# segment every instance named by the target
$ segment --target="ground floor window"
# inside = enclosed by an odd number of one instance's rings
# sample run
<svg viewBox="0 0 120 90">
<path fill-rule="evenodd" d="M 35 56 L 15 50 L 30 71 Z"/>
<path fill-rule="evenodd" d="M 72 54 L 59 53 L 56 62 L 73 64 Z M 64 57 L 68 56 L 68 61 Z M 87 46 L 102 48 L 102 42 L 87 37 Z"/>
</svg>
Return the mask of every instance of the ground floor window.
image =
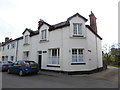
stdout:
<svg viewBox="0 0 120 90">
<path fill-rule="evenodd" d="M 29 51 L 25 51 L 24 53 L 23 51 L 23 59 L 25 60 L 29 60 Z"/>
<path fill-rule="evenodd" d="M 14 56 L 11 56 L 11 61 L 15 60 L 14 59 Z"/>
<path fill-rule="evenodd" d="M 59 56 L 60 51 L 58 47 L 57 49 L 49 49 L 49 59 L 48 63 L 51 64 L 59 64 L 59 60 L 60 56 L 59 58 L 60 54 Z"/>
<path fill-rule="evenodd" d="M 84 61 L 83 56 L 83 49 L 72 49 L 72 63 L 80 63 Z"/>
</svg>

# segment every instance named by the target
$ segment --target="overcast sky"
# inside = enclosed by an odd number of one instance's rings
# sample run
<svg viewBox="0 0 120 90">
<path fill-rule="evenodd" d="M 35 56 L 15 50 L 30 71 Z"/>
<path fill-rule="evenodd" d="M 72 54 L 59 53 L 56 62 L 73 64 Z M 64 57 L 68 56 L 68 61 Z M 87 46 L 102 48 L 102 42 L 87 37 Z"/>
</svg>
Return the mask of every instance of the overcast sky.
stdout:
<svg viewBox="0 0 120 90">
<path fill-rule="evenodd" d="M 111 44 L 118 43 L 118 1 L 120 0 L 0 0 L 0 42 L 4 42 L 4 38 L 7 37 L 13 38 L 14 39 L 18 37 L 22 36 L 22 32 L 26 29 L 24 28 L 30 28 L 33 30 L 37 30 L 38 24 L 39 19 L 42 19 L 48 23 L 52 25 L 67 20 L 67 18 L 78 12 L 80 14 L 86 18 L 89 19 L 89 17 L 90 11 L 94 11 L 93 12 L 97 18 L 97 22 L 98 34 L 103 38 L 102 43 L 105 44 Z M 89 24 L 89 20 L 88 22 L 85 24 Z"/>
</svg>

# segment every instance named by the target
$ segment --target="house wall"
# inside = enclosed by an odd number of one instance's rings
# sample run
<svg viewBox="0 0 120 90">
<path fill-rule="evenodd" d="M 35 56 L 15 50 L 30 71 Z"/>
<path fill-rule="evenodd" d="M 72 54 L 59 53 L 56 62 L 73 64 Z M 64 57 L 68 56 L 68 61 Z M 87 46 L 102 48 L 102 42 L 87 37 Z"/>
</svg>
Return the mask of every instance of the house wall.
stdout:
<svg viewBox="0 0 120 90">
<path fill-rule="evenodd" d="M 0 61 L 2 61 L 2 46 L 0 46 Z"/>
<path fill-rule="evenodd" d="M 85 26 L 85 21 L 81 18 L 77 16 L 69 20 L 70 24 L 70 26 L 68 26 L 51 31 L 48 31 L 49 27 L 48 25 L 44 24 L 40 27 L 39 34 L 31 37 L 29 37 L 28 45 L 23 42 L 25 41 L 24 39 L 26 35 L 30 35 L 30 33 L 29 31 L 25 31 L 24 36 L 23 34 L 23 39 L 18 40 L 18 41 L 19 42 L 15 41 L 18 45 L 17 60 L 23 60 L 23 52 L 28 51 L 29 51 L 29 60 L 33 60 L 37 62 L 38 62 L 38 59 L 39 51 L 42 51 L 41 56 L 42 54 L 42 58 L 41 69 L 53 70 L 62 71 L 69 71 L 67 72 L 74 71 L 87 71 L 92 70 L 97 68 L 102 67 L 102 55 L 101 44 L 101 40 Z M 49 49 L 53 49 L 54 48 L 59 48 L 60 50 L 60 64 L 56 66 L 59 66 L 57 67 L 52 67 L 55 66 L 57 65 L 52 65 L 48 64 L 49 57 Z M 72 65 L 72 49 L 74 48 L 79 49 L 83 49 L 84 51 L 84 62 L 82 62 L 86 64 L 84 64 Z M 82 27 L 83 35 L 82 37 L 73 37 L 73 23 L 82 23 Z M 5 46 L 5 50 L 1 53 L 6 56 L 6 55 L 10 56 L 12 55 L 16 55 L 16 48 L 12 50 L 13 49 L 6 50 L 7 46 L 6 44 Z M 45 30 L 43 29 L 47 29 L 47 40 L 45 41 L 41 41 L 41 30 Z M 48 68 L 47 64 L 48 65 L 50 66 Z M 46 51 L 45 52 L 45 53 L 42 52 Z"/>
<path fill-rule="evenodd" d="M 6 57 L 7 55 L 8 57 L 8 60 L 11 60 L 11 56 L 14 56 L 13 62 L 14 61 L 16 60 L 16 54 L 17 42 L 15 41 L 11 41 L 13 42 L 8 43 L 3 46 L 2 45 L 1 55 L 1 59 L 2 61 L 2 56 Z M 11 44 L 13 44 L 14 42 L 15 46 L 14 48 L 11 48 Z M 8 46 L 9 44 L 9 48 L 8 50 Z M 4 46 L 4 51 L 3 49 Z M 6 60 L 7 60 L 7 59 L 3 59 Z"/>
<path fill-rule="evenodd" d="M 54 48 L 60 48 L 60 53 L 61 51 L 61 47 L 62 41 L 61 37 L 62 33 L 60 28 L 59 30 L 49 31 L 51 32 L 48 31 L 48 33 L 47 37 L 48 37 L 47 41 L 39 41 L 41 40 L 41 36 L 38 35 L 36 38 L 37 42 L 36 43 L 37 43 L 36 50 L 35 52 L 42 51 L 47 51 L 47 53 L 42 53 L 42 69 L 58 70 L 61 70 L 61 68 L 49 67 L 47 67 L 48 63 L 49 56 L 48 58 L 49 55 L 48 50 Z M 39 32 L 40 34 L 40 30 L 42 30 L 47 29 L 48 30 L 48 27 L 48 26 L 44 24 L 40 29 Z M 61 63 L 60 61 L 60 65 L 63 65 Z M 34 44 L 33 46 L 35 46 L 35 43 Z M 61 57 L 60 60 L 61 62 Z M 61 56 L 61 53 L 60 54 Z"/>
</svg>

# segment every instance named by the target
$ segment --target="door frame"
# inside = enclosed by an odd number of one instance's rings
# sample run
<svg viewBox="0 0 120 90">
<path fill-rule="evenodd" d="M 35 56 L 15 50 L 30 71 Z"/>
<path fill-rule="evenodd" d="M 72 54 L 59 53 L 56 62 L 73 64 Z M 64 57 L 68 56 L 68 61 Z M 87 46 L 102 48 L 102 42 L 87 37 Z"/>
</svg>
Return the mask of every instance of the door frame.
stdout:
<svg viewBox="0 0 120 90">
<path fill-rule="evenodd" d="M 42 56 L 42 51 L 38 51 L 38 55 L 37 55 L 39 67 L 39 70 L 41 70 L 42 64 L 42 58 L 43 54 Z M 38 57 L 41 56 L 41 59 Z"/>
</svg>

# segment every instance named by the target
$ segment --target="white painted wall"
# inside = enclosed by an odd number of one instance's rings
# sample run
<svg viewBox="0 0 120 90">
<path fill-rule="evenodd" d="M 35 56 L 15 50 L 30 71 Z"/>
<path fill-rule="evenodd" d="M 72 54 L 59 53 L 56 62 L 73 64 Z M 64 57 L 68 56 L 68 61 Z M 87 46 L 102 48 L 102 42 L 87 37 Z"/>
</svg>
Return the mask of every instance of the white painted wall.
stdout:
<svg viewBox="0 0 120 90">
<path fill-rule="evenodd" d="M 34 35 L 36 36 L 29 37 L 29 43 L 28 45 L 24 45 L 24 37 L 25 35 L 29 35 L 31 34 L 27 31 L 24 33 L 23 38 L 18 41 L 18 51 L 17 60 L 23 60 L 23 52 L 25 51 L 29 51 L 29 60 L 33 60 L 37 62 L 38 62 L 38 51 L 47 51 L 47 53 L 42 53 L 42 69 L 54 70 L 67 71 L 85 71 L 92 70 L 97 68 L 102 67 L 102 55 L 101 44 L 101 40 L 97 37 L 91 31 L 86 28 L 85 23 L 85 21 L 81 18 L 77 16 L 73 18 L 68 22 L 70 22 L 70 26 L 68 26 L 58 29 L 51 31 L 47 31 L 47 41 L 40 41 L 41 39 L 41 33 L 40 31 L 45 29 L 49 30 L 49 26 L 45 24 L 42 25 L 44 26 L 41 26 L 40 30 L 39 29 L 39 35 Z M 47 67 L 48 63 L 48 50 L 54 48 L 60 48 L 60 68 L 58 67 Z M 75 48 L 84 49 L 84 63 L 87 63 L 84 65 L 71 65 L 72 61 L 72 48 Z M 83 35 L 83 37 L 73 37 L 72 35 L 73 31 L 73 23 L 82 23 Z M 7 52 L 3 52 L 3 54 L 7 54 L 8 53 L 13 52 L 14 55 L 14 51 L 5 51 Z M 91 50 L 91 52 L 88 52 L 88 50 Z"/>
<path fill-rule="evenodd" d="M 2 46 L 0 46 L 0 61 L 2 61 Z"/>
<path fill-rule="evenodd" d="M 13 41 L 4 45 L 4 51 L 3 49 L 3 45 L 2 48 L 1 52 L 2 50 L 1 54 L 1 58 L 2 60 L 2 56 L 8 56 L 8 60 L 11 60 L 11 56 L 14 56 L 14 60 L 12 61 L 15 61 L 16 57 L 16 51 L 17 45 L 17 41 Z M 11 44 L 15 43 L 13 44 L 15 44 L 15 48 L 11 48 Z M 8 46 L 9 44 L 9 48 L 8 50 Z"/>
</svg>

